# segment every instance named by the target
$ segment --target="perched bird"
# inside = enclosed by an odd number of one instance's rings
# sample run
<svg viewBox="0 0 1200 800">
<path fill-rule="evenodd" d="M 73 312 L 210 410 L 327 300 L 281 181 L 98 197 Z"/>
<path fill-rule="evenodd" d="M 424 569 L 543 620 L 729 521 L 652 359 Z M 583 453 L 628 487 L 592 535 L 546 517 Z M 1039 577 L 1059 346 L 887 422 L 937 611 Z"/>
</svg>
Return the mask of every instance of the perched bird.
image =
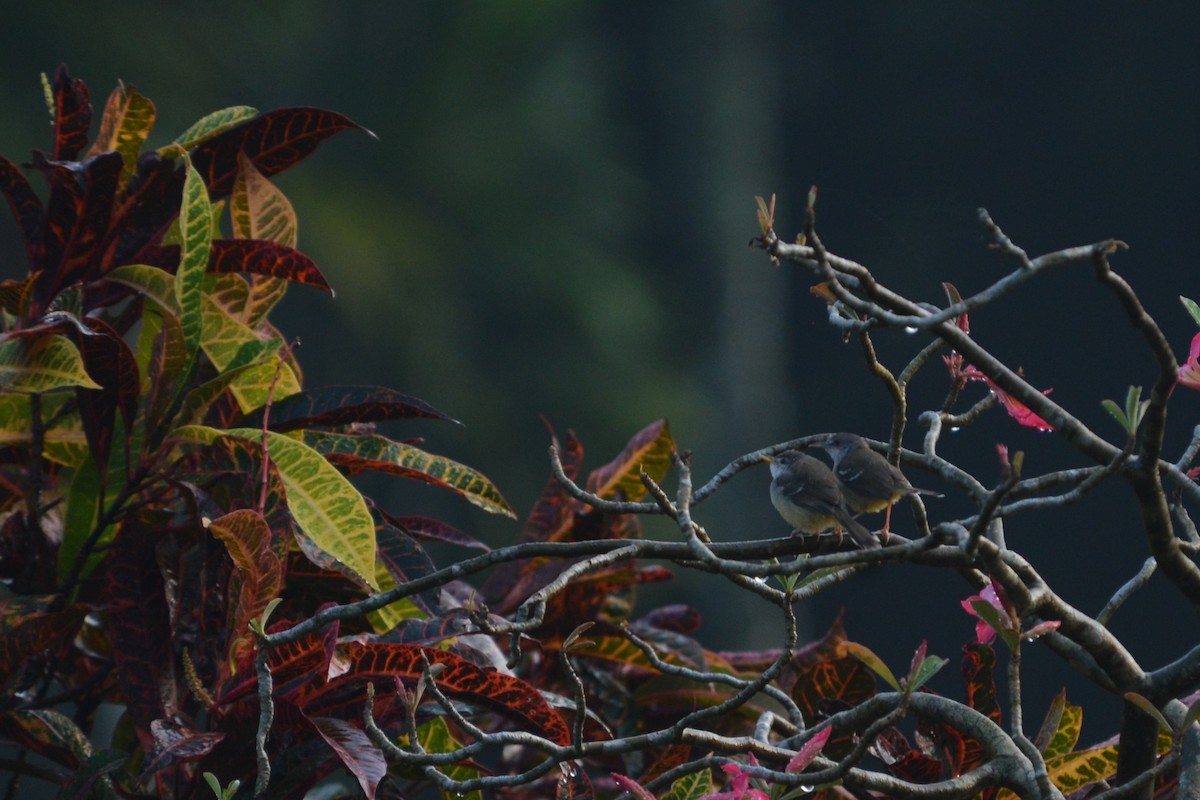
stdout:
<svg viewBox="0 0 1200 800">
<path fill-rule="evenodd" d="M 823 448 L 830 456 L 833 472 L 839 481 L 848 507 L 854 512 L 876 512 L 885 508 L 887 513 L 882 531 L 885 541 L 889 530 L 892 505 L 904 496 L 915 494 L 925 494 L 941 497 L 940 493 L 914 487 L 897 467 L 880 454 L 870 449 L 865 440 L 856 434 L 843 432 L 829 435 L 812 446 Z"/>
<path fill-rule="evenodd" d="M 785 520 L 801 533 L 819 534 L 832 529 L 839 533 L 844 528 L 859 546 L 868 549 L 882 547 L 877 538 L 852 516 L 837 480 L 831 470 L 821 460 L 796 450 L 786 450 L 773 457 L 764 455 L 763 460 L 769 461 L 772 478 L 770 493 L 773 505 Z"/>
</svg>

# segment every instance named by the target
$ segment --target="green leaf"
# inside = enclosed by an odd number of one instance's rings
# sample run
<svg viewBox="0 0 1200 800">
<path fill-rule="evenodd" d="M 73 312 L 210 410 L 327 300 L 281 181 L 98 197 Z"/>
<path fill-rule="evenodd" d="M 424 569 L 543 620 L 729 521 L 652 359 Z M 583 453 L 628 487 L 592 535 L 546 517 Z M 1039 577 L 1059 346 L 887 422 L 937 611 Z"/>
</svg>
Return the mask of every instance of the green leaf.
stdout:
<svg viewBox="0 0 1200 800">
<path fill-rule="evenodd" d="M 444 720 L 440 717 L 435 717 L 428 722 L 420 726 L 417 731 L 417 739 L 424 751 L 430 753 L 447 753 L 459 749 L 462 745 L 457 741 Z M 460 763 L 461 764 L 438 767 L 439 771 L 454 780 L 463 781 L 480 777 L 480 771 L 475 767 Z M 484 800 L 481 789 L 470 793 L 456 796 L 462 800 Z"/>
<path fill-rule="evenodd" d="M 248 412 L 265 405 L 269 392 L 274 401 L 279 401 L 300 391 L 299 382 L 291 367 L 277 356 L 271 356 L 266 360 L 230 369 L 192 390 L 186 397 L 178 418 L 180 424 L 199 423 L 211 405 L 227 390 L 231 392 L 243 411 Z"/>
<path fill-rule="evenodd" d="M 349 435 L 310 431 L 304 431 L 304 442 L 352 475 L 365 471 L 381 471 L 405 476 L 451 490 L 461 495 L 473 504 L 489 512 L 515 518 L 515 514 L 493 483 L 480 473 L 455 461 L 428 453 L 413 446 L 393 441 L 378 435 Z"/>
<path fill-rule="evenodd" d="M 208 114 L 189 127 L 174 140 L 173 144 L 184 149 L 189 149 L 202 142 L 240 123 L 257 115 L 258 111 L 250 106 L 232 106 Z"/>
<path fill-rule="evenodd" d="M 179 307 L 176 297 L 174 282 L 175 278 L 169 273 L 157 267 L 147 265 L 135 264 L 117 267 L 105 275 L 106 279 L 134 288 L 153 301 L 163 310 L 178 317 Z"/>
<path fill-rule="evenodd" d="M 1052 783 L 1066 795 L 1084 786 L 1102 780 L 1106 780 L 1116 774 L 1118 746 L 1113 745 L 1072 752 L 1046 761 L 1046 771 Z"/>
<path fill-rule="evenodd" d="M 665 796 L 665 800 L 697 800 L 705 795 L 712 793 L 713 789 L 712 775 L 710 769 L 704 769 L 681 777 L 672 782 L 669 792 Z"/>
<path fill-rule="evenodd" d="M 81 387 L 91 389 L 102 388 L 87 375 L 80 352 L 73 342 L 59 334 L 31 336 L 13 336 L 0 343 L 0 390 L 28 393 L 42 393 L 64 388 Z"/>
<path fill-rule="evenodd" d="M 78 467 L 88 455 L 88 444 L 79 412 L 66 413 L 63 408 L 74 401 L 73 396 L 64 393 L 45 396 L 42 400 L 42 419 L 52 422 L 43 432 L 43 455 L 58 464 L 69 467 Z M 0 447 L 15 447 L 28 448 L 32 442 L 32 414 L 30 398 L 26 395 L 14 394 L 0 394 Z"/>
<path fill-rule="evenodd" d="M 281 347 L 282 341 L 278 337 L 264 338 L 230 314 L 205 293 L 202 297 L 203 334 L 200 343 L 205 353 L 217 368 L 222 371 L 260 361 Z"/>
<path fill-rule="evenodd" d="M 928 656 L 922 660 L 909 681 L 906 687 L 907 691 L 911 693 L 918 690 L 934 676 L 948 662 L 945 658 L 937 656 Z"/>
<path fill-rule="evenodd" d="M 1131 429 L 1126 413 L 1116 402 L 1110 399 L 1106 399 L 1101 402 L 1103 408 L 1109 412 L 1123 429 L 1130 433 Z"/>
<path fill-rule="evenodd" d="M 267 450 L 285 486 L 288 506 L 298 525 L 317 552 L 335 560 L 357 581 L 377 591 L 379 587 L 375 577 L 376 563 L 376 545 L 374 524 L 363 497 L 354 486 L 318 453 L 303 443 L 284 435 L 270 432 L 267 436 Z M 225 434 L 257 443 L 261 441 L 262 431 L 246 428 L 225 431 L 204 426 L 190 425 L 174 430 L 173 435 L 178 438 L 208 444 Z M 316 554 L 305 550 L 310 559 Z"/>
<path fill-rule="evenodd" d="M 882 660 L 868 648 L 863 645 L 853 642 L 844 642 L 841 646 L 845 651 L 859 660 L 869 669 L 876 674 L 898 692 L 902 691 L 902 687 L 892 672 Z"/>
<path fill-rule="evenodd" d="M 194 354 L 201 340 L 203 321 L 203 285 L 209 262 L 212 242 L 211 209 L 208 193 L 202 178 L 184 155 L 186 174 L 178 222 L 182 245 L 179 264 L 175 277 L 175 294 L 180 310 L 180 320 L 188 353 Z"/>
<path fill-rule="evenodd" d="M 986 600 L 972 600 L 970 604 L 978 617 L 991 626 L 1010 649 L 1015 649 L 1018 645 L 1017 633 L 1014 629 L 1014 622 L 1005 614 L 996 608 Z"/>
<path fill-rule="evenodd" d="M 1200 326 L 1200 306 L 1194 301 L 1186 297 L 1180 296 L 1180 299 L 1186 309 L 1198 326 Z"/>
</svg>

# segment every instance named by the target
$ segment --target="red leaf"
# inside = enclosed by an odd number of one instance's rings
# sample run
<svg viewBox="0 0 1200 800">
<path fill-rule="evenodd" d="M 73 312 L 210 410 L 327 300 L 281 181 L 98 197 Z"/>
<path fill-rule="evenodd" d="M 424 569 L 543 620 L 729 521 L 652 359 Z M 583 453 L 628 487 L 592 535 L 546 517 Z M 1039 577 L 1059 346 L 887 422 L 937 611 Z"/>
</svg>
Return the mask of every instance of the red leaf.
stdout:
<svg viewBox="0 0 1200 800">
<path fill-rule="evenodd" d="M 436 569 L 431 559 L 415 541 L 400 530 L 389 525 L 377 525 L 377 558 L 381 561 L 397 583 L 402 584 L 430 574 Z M 439 590 L 430 590 L 409 597 L 427 614 L 433 616 L 440 612 Z"/>
<path fill-rule="evenodd" d="M 33 598 L 16 596 L 0 603 L 0 687 L 4 687 L 11 677 L 39 656 L 54 654 L 63 643 L 71 641 L 80 627 L 87 612 L 84 607 L 76 605 L 60 612 L 47 612 L 40 609 L 41 603 L 30 603 Z"/>
<path fill-rule="evenodd" d="M 135 357 L 126 342 L 105 321 L 92 317 L 85 317 L 82 322 L 94 333 L 85 336 L 72 327 L 68 332 L 80 351 L 87 372 L 102 388 L 98 390 L 78 388 L 76 394 L 80 405 L 85 434 L 95 462 L 100 466 L 101 486 L 105 483 L 116 413 L 121 412 L 127 446 L 138 407 L 140 392 L 140 377 Z"/>
<path fill-rule="evenodd" d="M 801 772 L 820 754 L 832 733 L 832 726 L 827 726 L 810 738 L 787 764 L 785 771 L 789 773 Z"/>
<path fill-rule="evenodd" d="M 114 539 L 107 563 L 107 611 L 118 685 L 143 747 L 148 753 L 152 747 L 150 732 L 151 723 L 165 716 L 161 689 L 174 685 L 171 666 L 176 661 L 171 646 L 171 627 L 163 582 L 155 555 L 157 534 L 134 519 L 127 519 Z"/>
<path fill-rule="evenodd" d="M 162 233 L 178 215 L 184 179 L 184 170 L 175 162 L 149 152 L 138 159 L 135 172 L 113 206 L 111 229 L 98 259 L 98 268 L 102 275 L 118 265 L 141 263 L 158 266 L 155 256 L 164 250 L 156 245 Z M 178 247 L 175 252 L 171 270 L 178 261 Z"/>
<path fill-rule="evenodd" d="M 426 517 L 412 516 L 396 517 L 376 509 L 383 519 L 417 540 L 441 542 L 490 552 L 490 547 L 472 536 L 442 521 Z"/>
<path fill-rule="evenodd" d="M 333 293 L 328 283 L 314 262 L 300 251 L 285 245 L 261 240 L 239 239 L 218 239 L 213 241 L 208 270 L 215 273 L 248 273 L 284 279 L 292 282 L 315 287 Z"/>
<path fill-rule="evenodd" d="M 52 87 L 55 106 L 55 138 L 53 156 L 56 160 L 74 160 L 88 143 L 88 132 L 91 124 L 93 111 L 85 83 L 79 79 L 69 79 L 66 64 L 60 64 L 56 72 Z"/>
<path fill-rule="evenodd" d="M 963 647 L 963 658 L 961 670 L 966 683 L 966 702 L 969 707 L 987 716 L 999 725 L 1002 715 L 996 696 L 996 687 L 994 677 L 994 670 L 996 661 L 995 652 L 988 644 L 970 643 Z"/>
<path fill-rule="evenodd" d="M 642 800 L 655 800 L 655 796 L 636 781 L 626 776 L 614 772 L 610 774 L 614 781 L 625 791 Z"/>
<path fill-rule="evenodd" d="M 341 719 L 324 717 L 310 717 L 310 721 L 323 738 L 327 742 L 350 772 L 355 776 L 368 800 L 373 800 L 378 785 L 387 772 L 387 764 L 382 753 L 369 739 L 363 731 Z"/>
<path fill-rule="evenodd" d="M 298 691 L 324 678 L 334 655 L 339 626 L 335 621 L 322 630 L 310 633 L 297 641 L 272 647 L 269 662 L 274 680 L 274 692 L 277 697 L 294 699 Z M 215 701 L 218 706 L 230 704 L 257 690 L 257 678 L 252 669 L 241 672 L 224 685 Z M 291 628 L 296 622 L 281 621 L 270 626 L 268 630 L 272 633 Z"/>
<path fill-rule="evenodd" d="M 4 192 L 20 231 L 31 269 L 34 269 L 38 237 L 38 231 L 42 223 L 43 213 L 42 205 L 25 175 L 9 160 L 0 155 L 0 191 Z"/>
<path fill-rule="evenodd" d="M 249 622 L 260 615 L 273 598 L 279 596 L 283 583 L 282 562 L 272 546 L 273 535 L 264 518 L 254 511 L 244 509 L 231 512 L 211 522 L 209 526 L 210 533 L 224 544 L 237 570 L 230 578 L 228 606 L 229 610 L 229 624 L 225 651 L 228 657 L 222 660 L 222 671 L 227 670 L 229 661 L 240 662 L 254 650 L 248 626 Z"/>
<path fill-rule="evenodd" d="M 61 288 L 76 281 L 97 277 L 100 273 L 96 252 L 109 227 L 114 200 L 123 161 L 119 153 L 109 152 L 91 159 L 81 168 L 73 164 L 47 161 L 37 153 L 33 164 L 44 172 L 50 185 L 41 238 L 35 252 L 35 266 L 40 272 L 34 298 L 43 305 L 56 295 Z"/>
<path fill-rule="evenodd" d="M 429 418 L 458 422 L 423 401 L 386 387 L 376 386 L 330 386 L 301 391 L 273 404 L 269 412 L 269 426 L 271 430 L 282 432 L 311 427 L 328 427 L 406 418 Z M 261 427 L 264 410 L 259 408 L 246 416 L 238 425 L 248 427 Z"/>
<path fill-rule="evenodd" d="M 351 643 L 346 650 L 347 672 L 339 679 L 330 683 L 332 687 L 349 679 L 400 678 L 413 683 L 423 674 L 422 653 L 432 665 L 441 663 L 444 667 L 435 678 L 436 685 L 450 698 L 487 708 L 560 745 L 569 745 L 570 733 L 563 719 L 533 686 L 513 676 L 483 669 L 450 652 L 431 648 L 402 645 Z M 320 688 L 302 701 L 307 707 L 316 704 L 324 690 Z"/>
<path fill-rule="evenodd" d="M 154 758 L 142 771 L 139 782 L 177 762 L 195 762 L 209 754 L 225 737 L 223 732 L 202 733 L 167 719 L 153 720 L 151 727 L 154 744 Z"/>
<path fill-rule="evenodd" d="M 687 634 L 694 633 L 701 626 L 701 614 L 692 607 L 682 604 L 676 604 L 653 609 L 640 619 L 638 623 L 664 630 Z"/>
<path fill-rule="evenodd" d="M 238 152 L 244 153 L 264 176 L 269 177 L 290 167 L 311 154 L 323 140 L 349 128 L 365 130 L 344 115 L 320 109 L 300 107 L 279 109 L 265 113 L 221 133 L 195 147 L 191 153 L 192 163 L 204 179 L 212 199 L 216 200 L 230 194 L 237 170 Z"/>
</svg>

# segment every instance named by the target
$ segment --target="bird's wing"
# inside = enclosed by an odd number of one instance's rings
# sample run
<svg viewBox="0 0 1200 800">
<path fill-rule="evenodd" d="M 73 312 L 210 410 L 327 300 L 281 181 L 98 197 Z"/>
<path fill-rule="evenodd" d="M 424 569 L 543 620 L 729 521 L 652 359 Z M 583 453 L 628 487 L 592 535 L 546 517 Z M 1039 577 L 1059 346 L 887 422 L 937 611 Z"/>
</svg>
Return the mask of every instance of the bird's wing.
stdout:
<svg viewBox="0 0 1200 800">
<path fill-rule="evenodd" d="M 840 489 L 835 481 L 824 475 L 809 473 L 801 475 L 790 475 L 782 477 L 779 482 L 781 492 L 797 505 L 824 515 L 833 515 L 843 508 L 844 501 Z"/>
</svg>

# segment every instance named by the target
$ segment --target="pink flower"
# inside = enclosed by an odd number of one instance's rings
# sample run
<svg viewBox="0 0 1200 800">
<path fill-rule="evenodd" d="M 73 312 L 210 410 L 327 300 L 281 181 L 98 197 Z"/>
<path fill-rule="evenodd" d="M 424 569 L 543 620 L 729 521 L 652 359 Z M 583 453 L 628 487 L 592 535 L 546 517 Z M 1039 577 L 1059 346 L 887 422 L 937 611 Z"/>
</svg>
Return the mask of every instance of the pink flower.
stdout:
<svg viewBox="0 0 1200 800">
<path fill-rule="evenodd" d="M 743 771 L 737 763 L 727 763 L 722 765 L 722 769 L 730 778 L 730 791 L 706 794 L 699 800 L 770 800 L 769 795 L 760 790 L 750 788 L 749 783 L 751 776 Z M 751 763 L 757 765 L 756 759 L 751 755 Z"/>
<path fill-rule="evenodd" d="M 1178 368 L 1178 383 L 1192 389 L 1200 389 L 1200 332 L 1192 339 L 1188 358 L 1185 364 Z"/>
<path fill-rule="evenodd" d="M 966 612 L 977 618 L 976 627 L 976 639 L 983 644 L 988 644 L 997 634 L 996 629 L 984 619 L 975 603 L 984 602 L 994 608 L 1001 620 L 1010 620 L 1002 602 L 999 597 L 994 583 L 990 583 L 980 593 L 960 602 Z"/>
<path fill-rule="evenodd" d="M 973 366 L 968 365 L 961 372 L 970 380 L 983 380 L 1009 414 L 1013 418 L 1021 425 L 1043 431 L 1053 430 L 1053 426 L 1038 415 L 1022 402 L 1008 393 L 1000 387 L 990 378 Z M 1041 393 L 1048 395 L 1054 390 L 1048 389 Z"/>
</svg>

